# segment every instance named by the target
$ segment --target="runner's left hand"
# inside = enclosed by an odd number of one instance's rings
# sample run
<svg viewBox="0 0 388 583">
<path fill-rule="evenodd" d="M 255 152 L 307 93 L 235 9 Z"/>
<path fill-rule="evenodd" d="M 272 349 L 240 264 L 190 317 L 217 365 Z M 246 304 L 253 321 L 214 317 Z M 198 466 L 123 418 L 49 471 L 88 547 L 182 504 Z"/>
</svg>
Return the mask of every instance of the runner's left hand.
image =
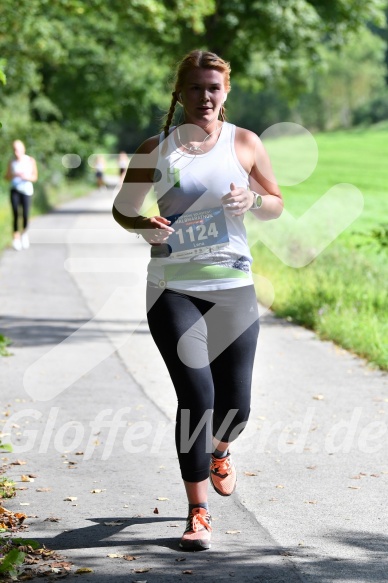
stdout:
<svg viewBox="0 0 388 583">
<path fill-rule="evenodd" d="M 230 192 L 223 196 L 221 200 L 227 210 L 234 216 L 238 216 L 243 214 L 248 211 L 251 207 L 253 203 L 254 197 L 253 192 L 242 187 L 236 187 L 233 181 L 230 185 Z"/>
</svg>

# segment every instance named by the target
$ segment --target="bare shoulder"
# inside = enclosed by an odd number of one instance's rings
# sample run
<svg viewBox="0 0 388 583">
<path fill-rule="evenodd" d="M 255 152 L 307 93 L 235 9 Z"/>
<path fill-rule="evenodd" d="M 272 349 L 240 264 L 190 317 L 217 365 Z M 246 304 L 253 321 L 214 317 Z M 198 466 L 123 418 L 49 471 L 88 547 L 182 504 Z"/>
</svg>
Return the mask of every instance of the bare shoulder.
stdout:
<svg viewBox="0 0 388 583">
<path fill-rule="evenodd" d="M 159 135 L 155 135 L 147 139 L 140 145 L 136 151 L 136 153 L 145 154 L 150 154 L 155 151 L 156 151 L 159 143 Z"/>
<path fill-rule="evenodd" d="M 257 134 L 250 130 L 236 126 L 236 133 L 235 135 L 236 143 L 246 147 L 251 148 L 263 147 L 262 142 Z"/>
<path fill-rule="evenodd" d="M 255 163 L 258 157 L 260 158 L 266 153 L 262 142 L 257 134 L 247 129 L 236 126 L 235 139 L 235 148 L 238 159 L 246 171 L 250 174 Z"/>
</svg>

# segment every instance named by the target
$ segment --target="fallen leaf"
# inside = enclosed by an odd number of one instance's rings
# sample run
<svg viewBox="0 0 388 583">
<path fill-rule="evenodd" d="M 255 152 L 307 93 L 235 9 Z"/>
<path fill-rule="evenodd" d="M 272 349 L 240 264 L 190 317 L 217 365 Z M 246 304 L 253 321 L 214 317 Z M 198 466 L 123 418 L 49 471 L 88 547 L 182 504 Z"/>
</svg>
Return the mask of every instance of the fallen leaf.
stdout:
<svg viewBox="0 0 388 583">
<path fill-rule="evenodd" d="M 75 451 L 75 455 L 84 455 L 84 452 L 80 451 L 76 452 Z"/>
<path fill-rule="evenodd" d="M 174 527 L 172 528 L 177 527 L 178 527 L 178 525 L 172 524 L 173 525 L 168 525 L 168 527 Z"/>
<path fill-rule="evenodd" d="M 35 480 L 27 475 L 22 475 L 21 477 L 21 481 L 24 482 L 32 482 Z"/>
<path fill-rule="evenodd" d="M 48 517 L 44 519 L 44 521 L 57 522 L 61 519 L 60 518 L 54 517 Z"/>
<path fill-rule="evenodd" d="M 34 478 L 32 479 L 39 477 L 35 474 L 30 473 L 29 475 L 28 473 L 28 477 L 30 478 Z"/>
<path fill-rule="evenodd" d="M 110 553 L 112 554 L 108 554 L 107 557 L 112 558 L 123 558 L 123 555 L 115 553 Z"/>
<path fill-rule="evenodd" d="M 68 498 L 67 496 L 64 500 L 64 501 L 68 501 L 72 502 L 77 500 L 79 498 L 70 496 Z"/>
<path fill-rule="evenodd" d="M 159 514 L 159 511 L 157 507 L 155 507 L 153 511 L 154 514 Z"/>
<path fill-rule="evenodd" d="M 283 487 L 285 486 L 280 484 L 275 486 L 277 487 L 275 488 L 281 489 L 285 488 Z"/>
<path fill-rule="evenodd" d="M 239 530 L 229 530 L 224 533 L 229 534 L 238 534 L 242 532 Z"/>
<path fill-rule="evenodd" d="M 93 493 L 100 493 L 104 491 L 103 489 L 94 489 L 89 492 Z"/>
<path fill-rule="evenodd" d="M 349 489 L 360 489 L 360 487 L 358 486 L 348 486 Z"/>
<path fill-rule="evenodd" d="M 181 574 L 193 574 L 193 571 L 191 570 L 185 570 L 181 572 L 183 573 Z"/>
<path fill-rule="evenodd" d="M 39 492 L 47 492 L 51 491 L 51 488 L 37 488 L 36 491 Z"/>
<path fill-rule="evenodd" d="M 257 473 L 245 471 L 244 474 L 244 475 L 249 476 L 257 476 Z"/>
<path fill-rule="evenodd" d="M 23 506 L 26 506 L 31 504 L 27 502 L 26 502 L 20 502 L 19 504 Z"/>
<path fill-rule="evenodd" d="M 123 524 L 123 522 L 117 521 L 112 521 L 108 522 L 104 522 L 103 524 L 107 526 L 118 526 Z"/>
<path fill-rule="evenodd" d="M 371 477 L 379 478 L 381 476 L 378 474 L 371 474 L 370 473 Z"/>
<path fill-rule="evenodd" d="M 170 499 L 166 497 L 158 497 L 157 500 L 160 501 L 167 501 Z"/>
<path fill-rule="evenodd" d="M 324 396 L 321 394 L 319 394 L 312 397 L 314 398 L 312 399 L 317 400 L 324 400 Z"/>
<path fill-rule="evenodd" d="M 124 559 L 127 561 L 132 561 L 137 559 L 137 557 L 129 555 L 124 555 L 123 558 Z"/>
<path fill-rule="evenodd" d="M 314 470 L 318 467 L 315 465 L 310 465 L 312 466 L 307 466 L 307 469 Z"/>
<path fill-rule="evenodd" d="M 76 574 L 91 573 L 93 572 L 93 569 L 85 567 L 81 567 L 83 568 L 78 568 L 75 572 Z"/>
<path fill-rule="evenodd" d="M 142 568 L 134 569 L 134 572 L 137 573 L 143 573 L 148 572 L 152 569 L 151 568 L 146 567 Z"/>
<path fill-rule="evenodd" d="M 27 464 L 27 462 L 23 460 L 19 460 L 19 459 L 12 462 L 11 461 L 11 465 L 23 465 Z"/>
<path fill-rule="evenodd" d="M 317 504 L 317 500 L 309 500 L 304 502 L 307 504 Z"/>
</svg>

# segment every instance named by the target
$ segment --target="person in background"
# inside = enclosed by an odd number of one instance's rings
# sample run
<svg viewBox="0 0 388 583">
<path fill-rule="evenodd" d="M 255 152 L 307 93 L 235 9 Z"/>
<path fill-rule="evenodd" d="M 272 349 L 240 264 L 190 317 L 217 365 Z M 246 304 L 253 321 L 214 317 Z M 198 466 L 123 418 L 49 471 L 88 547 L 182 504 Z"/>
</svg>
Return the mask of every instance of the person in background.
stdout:
<svg viewBox="0 0 388 583">
<path fill-rule="evenodd" d="M 129 163 L 129 158 L 126 152 L 122 151 L 119 154 L 118 159 L 119 175 L 122 182 L 123 179 Z"/>
<path fill-rule="evenodd" d="M 11 189 L 10 196 L 13 215 L 13 248 L 18 251 L 29 248 L 29 240 L 27 232 L 31 202 L 31 198 L 34 192 L 33 183 L 37 181 L 38 177 L 37 165 L 34 158 L 26 154 L 26 149 L 24 143 L 20 140 L 15 140 L 13 143 L 14 159 L 9 162 L 5 178 L 11 182 Z M 22 231 L 19 229 L 20 208 L 22 212 L 23 227 Z"/>
<path fill-rule="evenodd" d="M 101 154 L 96 157 L 95 168 L 95 174 L 98 188 L 102 188 L 106 186 L 104 178 L 105 162 L 104 158 Z"/>
</svg>

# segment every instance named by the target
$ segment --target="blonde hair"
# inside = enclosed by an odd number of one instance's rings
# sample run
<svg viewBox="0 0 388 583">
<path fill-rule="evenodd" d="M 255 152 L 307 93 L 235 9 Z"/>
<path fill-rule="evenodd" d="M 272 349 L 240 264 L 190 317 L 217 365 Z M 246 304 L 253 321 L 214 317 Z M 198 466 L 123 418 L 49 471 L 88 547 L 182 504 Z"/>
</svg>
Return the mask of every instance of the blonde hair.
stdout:
<svg viewBox="0 0 388 583">
<path fill-rule="evenodd" d="M 167 138 L 174 115 L 176 104 L 178 101 L 178 96 L 184 84 L 187 73 L 195 69 L 213 69 L 218 71 L 223 74 L 224 80 L 224 84 L 226 92 L 230 92 L 230 73 L 231 69 L 229 64 L 214 53 L 206 51 L 197 50 L 193 50 L 184 57 L 180 62 L 177 67 L 175 78 L 175 85 L 172 94 L 172 98 L 169 110 L 167 114 L 165 123 L 163 127 L 165 137 Z M 222 104 L 219 115 L 223 122 L 226 118 L 226 109 Z"/>
</svg>

